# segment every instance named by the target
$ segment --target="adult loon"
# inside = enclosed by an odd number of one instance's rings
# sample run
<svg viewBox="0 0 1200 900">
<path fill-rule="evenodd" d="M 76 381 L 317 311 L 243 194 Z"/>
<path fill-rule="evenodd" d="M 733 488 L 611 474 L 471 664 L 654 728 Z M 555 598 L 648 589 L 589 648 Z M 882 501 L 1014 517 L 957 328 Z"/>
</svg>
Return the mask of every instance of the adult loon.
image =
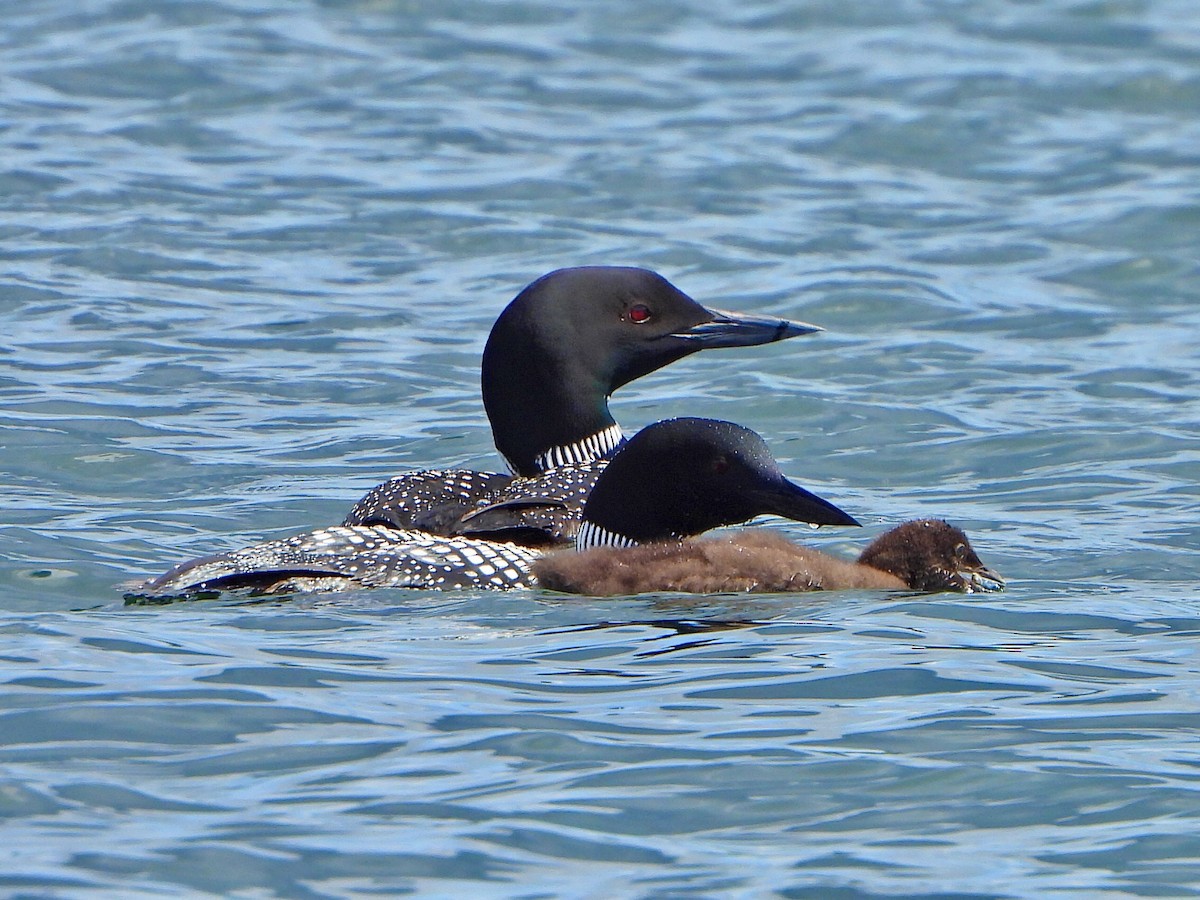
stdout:
<svg viewBox="0 0 1200 900">
<path fill-rule="evenodd" d="M 1003 589 L 1004 580 L 982 563 L 964 533 L 941 519 L 908 521 L 882 534 L 863 551 L 856 562 L 845 560 L 793 543 L 780 534 L 762 529 L 747 529 L 729 535 L 674 542 L 662 542 L 624 548 L 598 547 L 580 552 L 560 551 L 545 556 L 532 565 L 537 584 L 545 589 L 596 596 L 625 595 L 655 592 L 713 593 L 738 592 L 788 593 L 825 590 L 870 589 L 972 592 Z"/>
<path fill-rule="evenodd" d="M 577 549 L 678 539 L 765 513 L 807 522 L 820 518 L 847 525 L 858 525 L 851 516 L 785 478 L 761 437 L 742 426 L 708 419 L 682 418 L 647 425 L 621 448 L 597 479 L 575 540 Z M 376 587 L 505 589 L 537 587 L 531 567 L 544 551 L 514 543 L 436 535 L 412 529 L 356 525 L 327 528 L 191 561 L 128 591 L 128 598 L 167 597 L 241 588 L 267 593 L 316 590 L 344 590 Z M 561 501 L 545 498 L 526 502 L 552 508 Z"/>
<path fill-rule="evenodd" d="M 515 475 L 459 470 L 415 471 L 379 484 L 355 504 L 343 525 L 381 525 L 442 535 L 465 535 L 540 545 L 568 542 L 574 536 L 583 502 L 608 457 L 625 441 L 608 407 L 607 398 L 622 385 L 703 349 L 759 345 L 823 330 L 812 324 L 706 309 L 659 275 L 646 269 L 602 266 L 559 269 L 539 278 L 521 291 L 496 320 L 483 351 L 481 378 L 483 401 L 497 448 Z M 570 501 L 556 508 L 524 504 L 523 500 L 548 495 Z"/>
</svg>

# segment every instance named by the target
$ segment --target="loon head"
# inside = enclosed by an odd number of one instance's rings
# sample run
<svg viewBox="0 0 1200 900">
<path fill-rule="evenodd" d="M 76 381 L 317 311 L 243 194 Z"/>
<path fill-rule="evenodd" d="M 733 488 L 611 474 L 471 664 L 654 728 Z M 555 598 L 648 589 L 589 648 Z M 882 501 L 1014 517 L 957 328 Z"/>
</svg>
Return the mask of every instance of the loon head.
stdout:
<svg viewBox="0 0 1200 900">
<path fill-rule="evenodd" d="M 581 547 L 600 544 L 627 545 L 692 536 L 719 526 L 740 523 L 763 513 L 821 525 L 859 525 L 855 518 L 785 478 L 762 438 L 751 430 L 729 422 L 699 418 L 680 418 L 658 422 L 641 430 L 620 449 L 600 475 L 586 503 L 577 544 Z"/>
<path fill-rule="evenodd" d="M 617 436 L 589 444 L 607 453 L 620 441 L 619 430 L 608 409 L 607 397 L 621 386 L 692 353 L 709 348 L 758 345 L 819 331 L 820 327 L 778 319 L 706 309 L 653 271 L 623 267 L 581 267 L 556 270 L 529 284 L 498 317 L 485 347 L 482 364 L 482 395 L 497 447 L 518 475 L 535 475 L 545 469 L 548 450 L 579 446 L 598 435 Z M 568 454 L 576 461 L 586 461 L 587 452 Z"/>
<path fill-rule="evenodd" d="M 900 577 L 912 590 L 925 591 L 951 590 L 969 592 L 997 590 L 1003 588 L 1005 582 L 998 574 L 984 565 L 972 547 L 964 532 L 942 520 L 918 520 L 905 523 L 883 534 L 864 550 L 858 562 Z"/>
</svg>

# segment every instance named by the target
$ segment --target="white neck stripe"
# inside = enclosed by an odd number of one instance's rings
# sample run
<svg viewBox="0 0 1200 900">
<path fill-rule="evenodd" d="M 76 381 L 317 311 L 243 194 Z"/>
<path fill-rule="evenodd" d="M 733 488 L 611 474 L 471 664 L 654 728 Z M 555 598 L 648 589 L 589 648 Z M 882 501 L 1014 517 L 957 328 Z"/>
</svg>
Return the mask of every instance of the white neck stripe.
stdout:
<svg viewBox="0 0 1200 900">
<path fill-rule="evenodd" d="M 572 444 L 555 446 L 535 457 L 535 464 L 542 472 L 569 465 L 581 465 L 602 459 L 622 444 L 625 439 L 619 425 L 615 424 Z"/>
<path fill-rule="evenodd" d="M 636 546 L 637 542 L 630 538 L 610 532 L 603 528 L 587 521 L 583 521 L 580 525 L 575 540 L 575 547 L 578 552 L 596 547 L 605 547 L 626 548 Z"/>
</svg>

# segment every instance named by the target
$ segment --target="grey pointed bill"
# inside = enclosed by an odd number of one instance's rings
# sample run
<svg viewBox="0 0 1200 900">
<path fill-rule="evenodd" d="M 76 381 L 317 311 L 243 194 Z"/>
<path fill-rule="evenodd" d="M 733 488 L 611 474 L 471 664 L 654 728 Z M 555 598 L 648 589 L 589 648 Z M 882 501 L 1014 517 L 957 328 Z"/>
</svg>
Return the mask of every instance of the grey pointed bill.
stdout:
<svg viewBox="0 0 1200 900">
<path fill-rule="evenodd" d="M 861 526 L 860 522 L 833 504 L 786 479 L 762 497 L 763 507 L 765 512 L 816 525 L 849 526 Z"/>
<path fill-rule="evenodd" d="M 703 349 L 730 347 L 752 346 L 774 342 L 802 335 L 824 331 L 820 326 L 765 316 L 746 315 L 741 313 L 710 309 L 713 319 L 674 333 L 673 336 L 697 343 Z"/>
</svg>

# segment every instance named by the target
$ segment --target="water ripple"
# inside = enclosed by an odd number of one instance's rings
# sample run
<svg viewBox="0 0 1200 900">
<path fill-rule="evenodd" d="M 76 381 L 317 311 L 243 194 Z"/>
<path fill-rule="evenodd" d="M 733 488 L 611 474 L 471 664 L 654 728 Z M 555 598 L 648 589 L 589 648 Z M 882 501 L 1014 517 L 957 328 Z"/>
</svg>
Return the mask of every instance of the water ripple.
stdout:
<svg viewBox="0 0 1200 900">
<path fill-rule="evenodd" d="M 0 803 L 10 850 L 4 889 L 66 896 L 263 893 L 307 897 L 370 893 L 829 897 L 1195 894 L 1196 581 L 1200 356 L 1196 349 L 1200 22 L 1188 1 L 924 4 L 795 2 L 566 5 L 548 0 L 502 4 L 99 2 L 85 8 L 44 0 L 12 9 L 0 42 L 5 264 L 0 274 L 0 472 L 8 489 L 1 560 Z M 804 341 L 683 361 L 617 393 L 613 409 L 628 429 L 677 413 L 733 418 L 764 433 L 787 471 L 869 523 L 860 536 L 770 525 L 845 555 L 887 525 L 920 514 L 953 518 L 1011 584 L 1006 594 L 960 598 L 869 595 L 567 600 L 543 595 L 403 592 L 124 609 L 112 585 L 194 556 L 336 520 L 365 488 L 408 466 L 498 467 L 478 397 L 478 358 L 491 320 L 520 286 L 552 267 L 624 262 L 658 268 L 702 302 L 816 321 L 829 331 Z"/>
</svg>

